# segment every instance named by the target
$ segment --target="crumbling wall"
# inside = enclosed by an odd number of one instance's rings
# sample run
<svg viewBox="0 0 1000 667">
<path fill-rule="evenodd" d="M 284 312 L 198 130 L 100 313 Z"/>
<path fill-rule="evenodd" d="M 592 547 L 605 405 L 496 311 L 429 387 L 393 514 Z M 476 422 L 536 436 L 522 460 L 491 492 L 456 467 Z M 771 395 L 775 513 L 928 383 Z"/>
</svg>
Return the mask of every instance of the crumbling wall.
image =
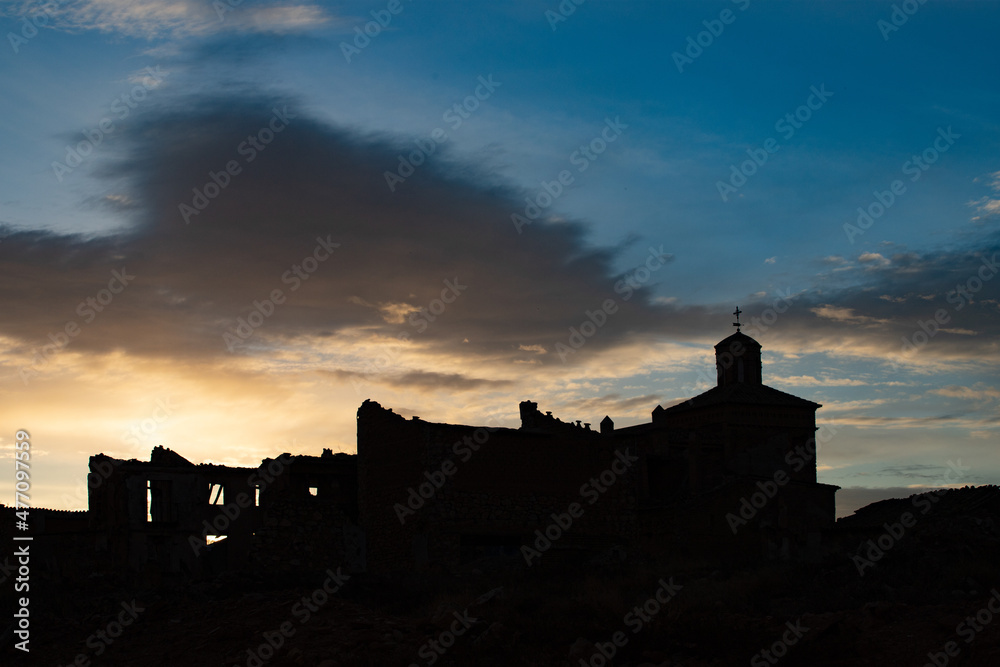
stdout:
<svg viewBox="0 0 1000 667">
<path fill-rule="evenodd" d="M 322 456 L 297 456 L 284 458 L 284 464 L 270 482 L 263 497 L 261 521 L 251 550 L 252 566 L 273 570 L 321 570 L 333 566 L 342 566 L 354 572 L 365 571 L 365 545 L 364 536 L 358 525 L 358 477 L 356 456 L 325 450 Z"/>
<path fill-rule="evenodd" d="M 367 400 L 359 411 L 359 461 L 362 520 L 370 539 L 369 566 L 376 570 L 447 567 L 462 561 L 463 547 L 531 545 L 558 517 L 570 527 L 559 530 L 554 550 L 565 550 L 581 544 L 612 543 L 631 538 L 636 500 L 632 460 L 596 431 L 561 423 L 555 434 L 538 430 L 546 418 L 532 418 L 530 430 L 436 424 L 417 419 L 408 420 Z M 569 516 L 573 506 L 577 516 Z"/>
<path fill-rule="evenodd" d="M 358 527 L 340 507 L 315 499 L 295 499 L 285 498 L 273 502 L 266 508 L 249 555 L 251 566 L 269 571 L 308 570 L 321 570 L 339 565 L 356 572 L 364 570 L 364 543 Z"/>
</svg>

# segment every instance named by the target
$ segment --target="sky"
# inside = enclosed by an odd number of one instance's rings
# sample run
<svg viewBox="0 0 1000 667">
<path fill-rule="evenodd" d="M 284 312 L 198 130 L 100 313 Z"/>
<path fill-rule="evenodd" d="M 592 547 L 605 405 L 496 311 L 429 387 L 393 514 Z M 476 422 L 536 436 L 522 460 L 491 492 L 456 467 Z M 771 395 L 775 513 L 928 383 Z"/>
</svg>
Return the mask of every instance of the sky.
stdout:
<svg viewBox="0 0 1000 667">
<path fill-rule="evenodd" d="M 715 385 L 713 345 L 730 333 L 737 305 L 746 331 L 762 345 L 765 384 L 822 404 L 816 419 L 829 435 L 818 453 L 819 481 L 838 485 L 838 513 L 930 488 L 1000 483 L 1000 278 L 1000 41 L 1000 6 L 993 2 L 535 1 L 468 3 L 440 1 L 56 0 L 0 3 L 0 453 L 11 455 L 18 428 L 32 435 L 32 505 L 60 509 L 85 509 L 87 460 L 92 454 L 144 459 L 160 444 L 196 462 L 254 465 L 267 456 L 356 450 L 356 410 L 365 398 L 428 421 L 518 427 L 518 402 L 531 399 L 563 420 L 632 424 Z M 0 498 L 13 503 L 13 474 L 0 477 Z"/>
</svg>

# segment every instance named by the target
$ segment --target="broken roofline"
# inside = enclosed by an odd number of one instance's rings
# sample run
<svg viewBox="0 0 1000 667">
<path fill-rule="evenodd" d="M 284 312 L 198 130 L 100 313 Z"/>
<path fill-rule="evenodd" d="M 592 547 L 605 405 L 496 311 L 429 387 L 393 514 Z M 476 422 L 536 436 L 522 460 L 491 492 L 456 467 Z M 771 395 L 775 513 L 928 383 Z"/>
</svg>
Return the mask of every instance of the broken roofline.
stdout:
<svg viewBox="0 0 1000 667">
<path fill-rule="evenodd" d="M 110 461 L 119 467 L 123 466 L 132 467 L 140 466 L 146 469 L 153 468 L 159 468 L 167 470 L 178 468 L 205 471 L 219 471 L 250 472 L 259 470 L 273 461 L 281 459 L 288 459 L 288 465 L 298 461 L 324 464 L 332 462 L 343 462 L 357 455 L 344 452 L 333 453 L 328 447 L 321 456 L 302 454 L 291 455 L 288 451 L 275 457 L 263 458 L 258 466 L 234 466 L 216 463 L 200 463 L 196 464 L 170 449 L 158 445 L 152 450 L 149 462 L 136 459 L 119 459 L 100 453 L 91 457 L 91 461 Z"/>
</svg>

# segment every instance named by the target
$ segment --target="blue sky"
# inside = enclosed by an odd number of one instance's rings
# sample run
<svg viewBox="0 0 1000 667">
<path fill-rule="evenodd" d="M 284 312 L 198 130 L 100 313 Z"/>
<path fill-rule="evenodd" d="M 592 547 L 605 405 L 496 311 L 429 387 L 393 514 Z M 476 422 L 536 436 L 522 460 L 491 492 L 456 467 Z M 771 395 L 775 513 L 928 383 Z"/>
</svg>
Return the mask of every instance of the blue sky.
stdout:
<svg viewBox="0 0 1000 667">
<path fill-rule="evenodd" d="M 729 333 L 733 307 L 759 318 L 778 303 L 783 313 L 750 331 L 764 347 L 765 383 L 824 404 L 817 417 L 838 431 L 820 454 L 820 480 L 843 486 L 841 512 L 885 496 L 943 483 L 951 461 L 969 468 L 962 483 L 998 483 L 998 281 L 993 281 L 1000 193 L 997 7 L 987 2 L 706 2 L 585 2 L 558 22 L 559 2 L 477 4 L 442 2 L 241 3 L 221 12 L 210 2 L 78 0 L 56 3 L 0 2 L 0 142 L 1 298 L 9 315 L 0 327 L 3 446 L 10 448 L 16 428 L 28 428 L 39 443 L 40 504 L 69 508 L 91 453 L 144 457 L 160 443 L 190 457 L 245 464 L 280 451 L 354 450 L 354 412 L 364 397 L 436 421 L 516 424 L 516 402 L 530 397 L 565 419 L 633 423 L 708 386 L 698 375 L 712 375 L 711 345 Z M 222 337 L 275 288 L 290 292 L 283 271 L 314 250 L 320 231 L 342 245 L 248 339 L 231 351 Z M 42 348 L 123 265 L 138 276 L 67 344 L 40 358 Z M 560 358 L 556 347 L 608 297 L 622 307 L 581 349 Z M 215 201 L 186 224 L 178 208 L 232 159 L 241 167 Z M 252 163 L 237 151 L 241 140 L 265 127 L 277 107 L 293 115 Z M 510 221 L 562 174 L 572 178 L 539 217 L 519 232 Z M 469 287 L 421 332 L 412 320 L 455 277 Z M 647 259 L 651 247 L 667 259 L 627 302 L 614 286 Z M 429 140 L 436 150 L 394 191 L 384 174 Z M 71 171 L 52 166 L 89 135 L 102 139 Z M 365 43 L 353 41 L 372 15 L 392 18 Z M 752 174 L 723 200 L 719 189 L 734 167 Z M 865 229 L 856 229 L 859 207 L 875 212 L 893 200 Z M 158 422 L 157 400 L 179 406 Z M 24 19 L 46 23 L 33 34 Z M 455 104 L 469 108 L 457 124 Z"/>
</svg>

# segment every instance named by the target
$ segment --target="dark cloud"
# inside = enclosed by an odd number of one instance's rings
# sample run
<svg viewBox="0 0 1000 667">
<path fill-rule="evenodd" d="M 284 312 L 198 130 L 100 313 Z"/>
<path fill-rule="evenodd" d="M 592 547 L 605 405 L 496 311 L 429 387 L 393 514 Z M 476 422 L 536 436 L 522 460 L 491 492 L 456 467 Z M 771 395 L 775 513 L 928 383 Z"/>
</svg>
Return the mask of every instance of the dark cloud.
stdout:
<svg viewBox="0 0 1000 667">
<path fill-rule="evenodd" d="M 5 307 L 0 332 L 36 349 L 72 320 L 83 328 L 71 343 L 76 350 L 122 350 L 141 355 L 200 358 L 229 355 L 222 336 L 250 314 L 278 288 L 286 298 L 254 333 L 253 343 L 289 341 L 302 336 L 336 337 L 349 330 L 396 338 L 403 335 L 443 353 L 494 362 L 560 363 L 554 346 L 570 344 L 570 328 L 605 320 L 579 353 L 566 355 L 567 363 L 579 362 L 591 352 L 650 334 L 685 340 L 717 329 L 722 307 L 652 303 L 655 281 L 669 282 L 669 264 L 643 280 L 643 268 L 617 269 L 616 262 L 627 244 L 611 248 L 589 246 L 586 226 L 575 221 L 526 225 L 519 235 L 510 214 L 524 211 L 523 195 L 473 166 L 449 159 L 442 149 L 391 192 L 385 178 L 414 147 L 413 141 L 359 134 L 318 121 L 295 101 L 252 94 L 235 87 L 207 98 L 166 96 L 134 116 L 106 153 L 115 157 L 94 170 L 97 185 L 88 202 L 130 219 L 131 227 L 115 236 L 88 238 L 37 232 L 9 232 L 0 247 L 0 303 Z M 934 348 L 960 355 L 995 353 L 1000 323 L 1000 280 L 987 281 L 968 299 L 950 295 L 1000 251 L 995 235 L 978 248 L 921 254 L 903 251 L 885 257 L 829 258 L 814 287 L 794 297 L 776 324 L 759 329 L 770 341 L 853 337 L 892 352 L 940 307 L 951 317 L 933 339 Z M 115 269 L 136 276 L 129 286 L 100 310 L 82 305 L 108 287 Z M 426 386 L 472 387 L 479 379 L 431 373 L 408 380 Z M 321 245 L 340 244 L 305 280 L 290 273 Z M 275 117 L 289 122 L 262 150 L 248 140 L 265 130 Z M 743 305 L 746 320 L 766 314 L 774 295 Z M 195 215 L 195 191 L 215 190 L 212 177 L 226 185 Z M 607 299 L 615 299 L 616 312 L 605 317 L 597 313 Z M 620 288 L 626 275 L 641 285 L 634 291 Z M 238 167 L 238 175 L 225 174 L 228 165 Z M 191 206 L 186 221 L 181 205 Z"/>
<path fill-rule="evenodd" d="M 518 347 L 540 345 L 550 350 L 610 298 L 616 298 L 618 310 L 588 344 L 594 349 L 614 343 L 629 332 L 664 328 L 680 312 L 648 303 L 649 285 L 638 288 L 628 300 L 614 291 L 616 250 L 588 246 L 585 227 L 579 223 L 533 224 L 518 234 L 509 216 L 520 208 L 515 193 L 494 184 L 479 184 L 473 170 L 444 159 L 429 161 L 391 192 L 385 177 L 414 146 L 382 137 L 362 136 L 318 122 L 293 101 L 234 93 L 207 99 L 169 99 L 138 117 L 116 140 L 115 161 L 102 164 L 95 174 L 104 190 L 89 199 L 114 208 L 131 219 L 129 231 L 112 237 L 84 238 L 33 232 L 14 233 L 5 239 L 0 268 L 4 278 L 0 298 L 6 305 L 3 332 L 34 345 L 73 319 L 82 324 L 77 305 L 106 287 L 114 269 L 135 275 L 134 281 L 82 329 L 72 344 L 82 350 L 122 349 L 139 354 L 200 357 L 229 354 L 221 336 L 279 288 L 287 298 L 257 331 L 255 341 L 336 334 L 351 326 L 394 337 L 404 334 L 446 352 L 499 359 L 539 357 Z M 289 272 L 313 253 L 320 241 L 340 246 L 304 280 Z M 289 117 L 288 125 L 260 150 L 247 138 L 264 133 L 274 117 Z M 203 200 L 195 191 L 215 195 L 213 179 L 226 185 L 212 198 Z"/>
<path fill-rule="evenodd" d="M 859 425 L 872 426 L 916 426 L 925 425 L 929 427 L 935 427 L 945 425 L 950 422 L 958 422 L 980 413 L 970 410 L 965 412 L 917 417 L 887 417 L 852 414 L 851 420 Z M 985 419 L 986 423 L 995 420 Z"/>
<path fill-rule="evenodd" d="M 415 371 L 401 373 L 381 372 L 374 368 L 369 372 L 348 371 L 339 369 L 332 371 L 320 371 L 320 373 L 354 383 L 361 391 L 369 384 L 379 384 L 406 389 L 461 391 L 484 388 L 498 388 L 511 386 L 513 382 L 505 380 L 495 380 L 471 377 L 462 374 Z"/>
<path fill-rule="evenodd" d="M 786 303 L 769 296 L 745 307 L 749 335 L 765 334 L 772 340 L 815 340 L 817 347 L 847 342 L 866 346 L 858 351 L 860 356 L 904 352 L 903 338 L 910 342 L 905 349 L 910 354 L 973 358 L 995 356 L 1000 325 L 1000 236 L 992 233 L 979 237 L 973 246 L 920 253 L 902 250 L 890 254 L 860 253 L 856 261 L 846 261 L 835 270 L 816 274 L 813 287 L 794 296 Z M 765 312 L 777 304 L 784 314 L 764 317 Z"/>
<path fill-rule="evenodd" d="M 920 464 L 912 464 L 910 465 L 885 467 L 873 473 L 874 475 L 889 476 L 900 478 L 927 479 L 935 479 L 940 480 L 949 469 L 945 466 L 940 466 Z"/>
<path fill-rule="evenodd" d="M 472 378 L 459 374 L 451 374 L 420 371 L 406 372 L 394 380 L 394 384 L 399 387 L 406 388 L 459 390 L 474 389 L 489 387 L 497 388 L 511 386 L 513 382 L 504 380 L 490 380 L 478 378 Z"/>
</svg>

